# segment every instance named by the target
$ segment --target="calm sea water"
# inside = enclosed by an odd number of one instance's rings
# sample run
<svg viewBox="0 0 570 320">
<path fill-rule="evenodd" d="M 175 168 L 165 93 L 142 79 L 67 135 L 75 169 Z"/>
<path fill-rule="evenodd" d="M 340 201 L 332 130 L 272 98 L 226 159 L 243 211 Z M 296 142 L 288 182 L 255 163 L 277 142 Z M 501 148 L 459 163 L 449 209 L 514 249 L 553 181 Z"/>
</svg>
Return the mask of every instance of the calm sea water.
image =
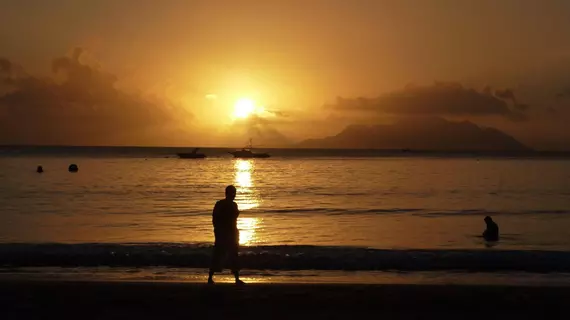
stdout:
<svg viewBox="0 0 570 320">
<path fill-rule="evenodd" d="M 234 184 L 238 190 L 237 202 L 241 211 L 239 222 L 245 264 L 253 268 L 278 269 L 325 269 L 374 270 L 386 268 L 427 270 L 436 269 L 480 269 L 555 270 L 570 271 L 570 227 L 570 161 L 565 159 L 474 157 L 366 156 L 356 153 L 348 157 L 328 152 L 297 155 L 291 152 L 284 156 L 254 160 L 235 160 L 218 151 L 213 158 L 198 160 L 181 160 L 161 149 L 141 152 L 65 152 L 57 148 L 47 148 L 37 152 L 4 152 L 0 159 L 0 261 L 5 265 L 164 265 L 202 267 L 207 265 L 210 244 L 213 240 L 211 224 L 211 211 L 215 201 L 222 198 L 225 185 Z M 492 215 L 501 228 L 501 242 L 489 248 L 480 236 L 484 228 L 484 215 Z M 79 165 L 79 173 L 66 172 L 70 163 Z M 35 172 L 36 165 L 42 165 L 45 171 L 42 175 Z"/>
</svg>

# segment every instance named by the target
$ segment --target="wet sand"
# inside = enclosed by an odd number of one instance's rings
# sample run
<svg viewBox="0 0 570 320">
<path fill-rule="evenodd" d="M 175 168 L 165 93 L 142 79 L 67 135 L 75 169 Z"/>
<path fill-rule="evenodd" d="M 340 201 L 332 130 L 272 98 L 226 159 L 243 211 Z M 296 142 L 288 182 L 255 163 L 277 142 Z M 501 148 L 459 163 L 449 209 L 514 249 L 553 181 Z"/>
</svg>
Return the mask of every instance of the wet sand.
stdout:
<svg viewBox="0 0 570 320">
<path fill-rule="evenodd" d="M 534 287 L 427 285 L 372 285 L 250 284 L 240 288 L 230 284 L 218 284 L 214 286 L 192 283 L 138 282 L 82 282 L 60 281 L 2 281 L 0 285 L 0 319 L 35 319 L 44 318 L 67 319 L 168 319 L 172 318 L 199 319 L 251 319 L 255 318 L 274 319 L 310 318 L 315 319 L 349 319 L 364 317 L 399 319 L 424 319 L 428 318 L 449 319 L 507 319 L 568 318 L 563 312 L 570 299 L 570 287 Z"/>
</svg>

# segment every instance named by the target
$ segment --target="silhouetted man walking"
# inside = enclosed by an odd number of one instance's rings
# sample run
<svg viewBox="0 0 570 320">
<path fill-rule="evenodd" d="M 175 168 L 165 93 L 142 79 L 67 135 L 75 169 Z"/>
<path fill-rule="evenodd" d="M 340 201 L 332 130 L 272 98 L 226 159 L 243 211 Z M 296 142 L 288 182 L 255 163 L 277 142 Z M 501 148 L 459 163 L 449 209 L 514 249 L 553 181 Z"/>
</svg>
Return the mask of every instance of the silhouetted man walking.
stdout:
<svg viewBox="0 0 570 320">
<path fill-rule="evenodd" d="M 214 284 L 213 278 L 214 272 L 222 272 L 222 263 L 224 258 L 228 257 L 230 261 L 230 267 L 234 275 L 236 284 L 245 284 L 239 278 L 238 252 L 239 248 L 239 231 L 237 227 L 237 219 L 239 215 L 238 207 L 234 200 L 236 196 L 236 188 L 232 185 L 228 185 L 225 190 L 225 199 L 217 201 L 214 207 L 212 220 L 214 229 L 215 241 L 211 266 L 208 281 L 209 284 Z"/>
</svg>

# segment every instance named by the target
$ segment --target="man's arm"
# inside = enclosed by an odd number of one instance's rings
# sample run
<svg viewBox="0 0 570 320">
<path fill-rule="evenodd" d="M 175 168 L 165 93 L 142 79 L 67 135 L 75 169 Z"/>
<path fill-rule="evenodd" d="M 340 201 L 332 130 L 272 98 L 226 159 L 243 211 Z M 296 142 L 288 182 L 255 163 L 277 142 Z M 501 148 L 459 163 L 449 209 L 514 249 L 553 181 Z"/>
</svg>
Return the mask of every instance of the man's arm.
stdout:
<svg viewBox="0 0 570 320">
<path fill-rule="evenodd" d="M 240 211 L 239 211 L 237 203 L 233 202 L 234 210 L 236 218 L 239 217 Z"/>
<path fill-rule="evenodd" d="M 212 218 L 212 223 L 215 229 L 219 215 L 219 202 L 220 201 L 216 202 L 214 208 L 213 207 Z"/>
</svg>

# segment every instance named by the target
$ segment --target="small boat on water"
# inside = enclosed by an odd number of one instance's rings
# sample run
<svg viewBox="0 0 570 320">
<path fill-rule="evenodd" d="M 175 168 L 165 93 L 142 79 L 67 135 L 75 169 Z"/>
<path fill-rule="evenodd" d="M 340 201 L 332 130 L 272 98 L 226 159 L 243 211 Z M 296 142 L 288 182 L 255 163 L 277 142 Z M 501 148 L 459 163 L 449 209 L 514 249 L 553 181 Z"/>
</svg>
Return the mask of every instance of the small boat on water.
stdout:
<svg viewBox="0 0 570 320">
<path fill-rule="evenodd" d="M 271 156 L 267 153 L 256 153 L 252 151 L 253 147 L 252 146 L 252 140 L 250 139 L 249 145 L 240 150 L 229 152 L 231 154 L 236 158 L 246 159 L 257 158 L 268 158 Z"/>
<path fill-rule="evenodd" d="M 206 155 L 202 153 L 198 153 L 199 148 L 195 148 L 192 152 L 188 153 L 178 153 L 179 158 L 184 159 L 199 159 L 206 158 Z"/>
</svg>

